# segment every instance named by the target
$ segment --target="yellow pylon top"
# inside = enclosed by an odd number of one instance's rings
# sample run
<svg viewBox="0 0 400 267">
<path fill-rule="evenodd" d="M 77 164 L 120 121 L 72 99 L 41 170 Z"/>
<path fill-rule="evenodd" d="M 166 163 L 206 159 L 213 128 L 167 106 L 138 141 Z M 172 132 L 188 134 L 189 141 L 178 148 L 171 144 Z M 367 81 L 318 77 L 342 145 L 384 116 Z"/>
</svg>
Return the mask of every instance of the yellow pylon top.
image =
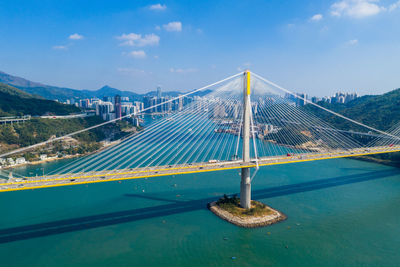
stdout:
<svg viewBox="0 0 400 267">
<path fill-rule="evenodd" d="M 250 82 L 250 71 L 248 70 L 245 71 L 246 81 L 247 95 L 250 95 L 251 91 Z"/>
</svg>

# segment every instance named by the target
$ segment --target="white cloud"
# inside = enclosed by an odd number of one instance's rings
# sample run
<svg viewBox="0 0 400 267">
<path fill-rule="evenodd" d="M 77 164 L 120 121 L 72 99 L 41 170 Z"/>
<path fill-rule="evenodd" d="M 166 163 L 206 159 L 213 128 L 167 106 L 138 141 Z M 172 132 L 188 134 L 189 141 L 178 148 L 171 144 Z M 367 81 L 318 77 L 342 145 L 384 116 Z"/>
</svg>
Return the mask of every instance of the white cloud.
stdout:
<svg viewBox="0 0 400 267">
<path fill-rule="evenodd" d="M 323 15 L 321 14 L 316 14 L 309 19 L 312 21 L 319 21 L 323 19 Z"/>
<path fill-rule="evenodd" d="M 64 45 L 58 45 L 51 47 L 55 50 L 68 50 L 68 47 Z"/>
<path fill-rule="evenodd" d="M 159 3 L 158 4 L 154 4 L 149 6 L 150 11 L 151 10 L 154 10 L 161 11 L 166 9 L 167 7 L 165 4 L 163 5 Z"/>
<path fill-rule="evenodd" d="M 351 39 L 353 40 L 349 40 L 346 44 L 350 46 L 352 46 L 358 44 L 358 39 Z"/>
<path fill-rule="evenodd" d="M 157 26 L 155 26 L 156 31 L 157 30 L 161 30 L 161 28 L 158 24 Z"/>
<path fill-rule="evenodd" d="M 70 35 L 68 38 L 72 40 L 80 40 L 84 38 L 84 36 L 77 33 Z"/>
<path fill-rule="evenodd" d="M 163 28 L 167 31 L 174 31 L 178 32 L 182 31 L 182 23 L 178 21 L 174 22 L 171 22 L 167 24 L 163 25 Z"/>
<path fill-rule="evenodd" d="M 132 68 L 118 68 L 117 71 L 123 74 L 132 75 L 139 75 L 146 74 L 146 72 L 144 70 Z"/>
<path fill-rule="evenodd" d="M 160 37 L 152 33 L 153 34 L 147 34 L 143 36 L 140 34 L 132 33 L 128 33 L 130 34 L 122 34 L 121 36 L 115 37 L 119 40 L 124 41 L 119 45 L 128 46 L 139 46 L 137 47 L 151 46 L 158 45 L 160 40 Z"/>
<path fill-rule="evenodd" d="M 335 3 L 331 5 L 331 15 L 339 17 L 343 15 L 354 18 L 362 18 L 375 15 L 385 10 L 385 7 L 379 5 L 379 0 L 342 0 Z"/>
<path fill-rule="evenodd" d="M 400 1 L 398 1 L 394 3 L 389 6 L 388 10 L 391 12 L 400 7 Z"/>
<path fill-rule="evenodd" d="M 146 56 L 146 55 L 145 51 L 141 50 L 134 50 L 136 51 L 132 51 L 128 53 L 128 55 L 134 58 L 145 58 Z"/>
<path fill-rule="evenodd" d="M 190 68 L 184 69 L 180 68 L 174 69 L 176 68 L 170 68 L 170 72 L 173 73 L 190 73 L 195 72 L 198 70 L 194 68 Z"/>
</svg>

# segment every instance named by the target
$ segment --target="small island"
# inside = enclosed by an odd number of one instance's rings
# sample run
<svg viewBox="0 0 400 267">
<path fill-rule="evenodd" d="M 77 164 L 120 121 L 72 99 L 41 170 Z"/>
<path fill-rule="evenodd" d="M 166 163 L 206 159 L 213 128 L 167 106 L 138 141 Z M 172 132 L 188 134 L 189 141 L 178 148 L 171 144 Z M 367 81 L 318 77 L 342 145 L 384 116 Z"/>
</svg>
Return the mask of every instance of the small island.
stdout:
<svg viewBox="0 0 400 267">
<path fill-rule="evenodd" d="M 221 218 L 229 222 L 238 226 L 248 228 L 252 228 L 261 227 L 273 224 L 284 220 L 287 218 L 284 214 L 260 202 L 252 200 L 250 209 L 245 209 L 240 206 L 240 200 L 235 194 L 231 197 L 225 195 L 217 201 L 208 204 L 208 208 L 216 215 Z"/>
</svg>

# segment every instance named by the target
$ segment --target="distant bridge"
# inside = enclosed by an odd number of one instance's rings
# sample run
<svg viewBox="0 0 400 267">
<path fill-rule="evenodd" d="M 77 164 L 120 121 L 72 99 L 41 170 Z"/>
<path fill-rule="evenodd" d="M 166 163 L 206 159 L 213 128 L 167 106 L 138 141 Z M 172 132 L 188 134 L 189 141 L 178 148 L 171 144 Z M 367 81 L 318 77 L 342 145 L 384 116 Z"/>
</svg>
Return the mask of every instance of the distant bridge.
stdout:
<svg viewBox="0 0 400 267">
<path fill-rule="evenodd" d="M 29 115 L 24 115 L 26 116 L 21 116 L 5 117 L 0 117 L 0 124 L 14 123 L 23 122 L 31 119 L 31 116 Z"/>
</svg>

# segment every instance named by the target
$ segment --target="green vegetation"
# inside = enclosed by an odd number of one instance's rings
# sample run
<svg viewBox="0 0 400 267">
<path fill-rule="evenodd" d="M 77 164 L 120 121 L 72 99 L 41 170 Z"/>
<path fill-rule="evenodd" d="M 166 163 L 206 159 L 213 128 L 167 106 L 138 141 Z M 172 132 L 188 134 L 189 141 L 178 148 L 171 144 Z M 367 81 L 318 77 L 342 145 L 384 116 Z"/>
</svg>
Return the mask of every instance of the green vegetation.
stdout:
<svg viewBox="0 0 400 267">
<path fill-rule="evenodd" d="M 75 106 L 62 104 L 54 101 L 42 99 L 35 96 L 29 94 L 14 87 L 4 84 L 0 83 L 0 117 L 9 116 L 16 116 L 27 115 L 38 116 L 47 114 L 56 115 L 67 115 L 73 113 L 77 113 L 81 110 Z"/>
<path fill-rule="evenodd" d="M 277 142 L 278 144 L 282 144 L 292 146 L 300 145 L 300 144 L 308 142 L 313 140 L 313 139 L 301 133 L 302 130 L 306 131 L 307 129 L 308 128 L 301 129 L 297 128 L 292 125 L 285 125 L 280 128 L 280 133 L 268 133 L 265 137 L 265 139 L 269 140 L 273 140 Z M 286 133 L 290 133 L 290 138 L 285 137 L 287 136 L 282 136 L 282 132 Z"/>
<path fill-rule="evenodd" d="M 397 89 L 382 95 L 369 95 L 358 98 L 345 104 L 341 104 L 337 103 L 335 104 L 320 102 L 318 104 L 331 110 L 337 112 L 357 121 L 361 122 L 369 126 L 382 130 L 387 130 L 398 123 L 400 120 L 400 89 Z M 309 104 L 303 107 L 304 109 L 313 113 L 336 128 L 346 130 L 350 129 L 355 130 L 362 130 L 365 132 L 366 129 L 362 127 L 320 109 L 312 105 Z"/>
<path fill-rule="evenodd" d="M 0 125 L 0 142 L 8 144 L 16 144 L 20 146 L 27 146 L 48 140 L 53 136 L 56 137 L 60 136 L 95 125 L 96 124 L 103 122 L 99 117 L 86 117 L 88 118 L 64 119 L 47 119 L 33 118 L 29 121 L 23 123 L 5 124 Z M 82 133 L 76 136 L 78 140 L 87 142 L 103 140 L 105 136 L 102 131 L 96 129 L 92 131 Z"/>
<path fill-rule="evenodd" d="M 95 116 L 90 117 L 69 119 L 46 119 L 34 118 L 29 121 L 23 123 L 5 124 L 0 125 L 0 148 L 0 152 L 4 152 L 10 149 L 18 147 L 24 147 L 48 140 L 57 137 L 65 135 L 103 122 L 102 118 Z M 67 155 L 82 154 L 94 151 L 102 147 L 99 142 L 107 138 L 111 141 L 119 139 L 127 135 L 135 128 L 126 121 L 119 121 L 116 123 L 111 123 L 73 136 L 73 139 L 64 141 L 58 141 L 40 150 L 44 153 L 49 154 Z M 38 157 L 36 152 L 34 156 L 31 152 L 25 154 L 26 158 Z"/>
<path fill-rule="evenodd" d="M 331 110 L 346 116 L 357 121 L 380 130 L 387 131 L 398 124 L 400 121 L 400 89 L 397 89 L 382 95 L 369 95 L 358 98 L 345 104 L 334 104 L 319 102 L 318 104 Z M 305 110 L 313 113 L 317 116 L 337 129 L 367 132 L 365 128 L 331 114 L 312 105 L 309 104 L 303 107 Z M 363 159 L 367 159 L 389 165 L 400 166 L 400 153 L 391 153 L 363 157 Z M 362 144 L 366 144 L 374 139 L 373 138 L 355 134 L 351 134 L 351 137 Z"/>
<path fill-rule="evenodd" d="M 55 138 L 99 124 L 104 122 L 101 117 L 93 116 L 92 117 L 65 119 L 44 119 L 37 117 L 24 122 L 9 124 L 0 124 L 0 152 L 3 153 L 21 147 L 25 147 Z M 112 123 L 75 135 L 71 138 L 64 139 L 19 155 L 13 155 L 13 157 L 24 156 L 26 160 L 30 161 L 38 159 L 41 152 L 50 156 L 59 156 L 81 154 L 92 152 L 101 148 L 100 142 L 106 139 L 110 141 L 120 139 L 136 129 L 126 121 L 121 120 L 116 123 Z M 0 116 L 39 115 L 49 114 L 62 115 L 79 112 L 81 110 L 74 106 L 61 104 L 57 102 L 49 100 L 45 100 L 27 93 L 16 88 L 0 83 Z"/>
<path fill-rule="evenodd" d="M 0 84 L 0 92 L 6 94 L 13 96 L 15 96 L 21 98 L 34 98 L 36 97 L 32 95 L 14 87 L 1 83 Z"/>
<path fill-rule="evenodd" d="M 273 213 L 273 211 L 264 204 L 256 201 L 252 201 L 251 204 L 251 208 L 249 209 L 245 209 L 240 207 L 240 199 L 236 196 L 238 195 L 234 195 L 231 197 L 227 197 L 229 196 L 225 195 L 216 202 L 217 206 L 233 215 L 241 217 L 255 216 L 258 217 L 268 215 Z"/>
</svg>

